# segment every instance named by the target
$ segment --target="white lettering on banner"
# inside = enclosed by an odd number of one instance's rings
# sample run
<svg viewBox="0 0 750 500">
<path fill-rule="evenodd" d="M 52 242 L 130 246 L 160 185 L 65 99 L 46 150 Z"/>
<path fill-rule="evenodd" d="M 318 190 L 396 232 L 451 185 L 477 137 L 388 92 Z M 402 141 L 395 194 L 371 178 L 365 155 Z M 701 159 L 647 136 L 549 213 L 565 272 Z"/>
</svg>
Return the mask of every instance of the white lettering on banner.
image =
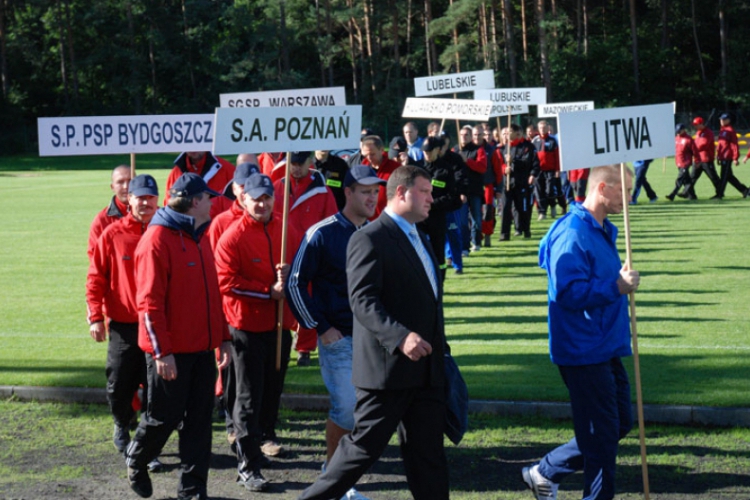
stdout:
<svg viewBox="0 0 750 500">
<path fill-rule="evenodd" d="M 246 108 L 271 107 L 305 107 L 342 106 L 346 105 L 345 87 L 340 87 L 296 89 L 273 91 L 266 91 L 220 94 L 220 107 Z"/>
<path fill-rule="evenodd" d="M 38 118 L 39 150 L 40 156 L 57 156 L 103 154 L 142 153 L 176 152 L 186 150 L 210 150 L 212 146 L 213 128 L 213 114 L 202 115 L 160 115 Z"/>
<path fill-rule="evenodd" d="M 586 101 L 584 102 L 556 103 L 552 104 L 540 105 L 538 111 L 538 117 L 555 117 L 562 113 L 592 110 L 595 108 L 593 101 Z"/>
<path fill-rule="evenodd" d="M 494 85 L 494 74 L 493 70 L 483 70 L 479 71 L 461 73 L 414 78 L 415 94 L 418 97 L 471 91 L 477 89 L 492 88 Z"/>
<path fill-rule="evenodd" d="M 491 102 L 487 101 L 467 100 L 435 99 L 425 98 L 407 98 L 402 114 L 403 118 L 418 118 L 455 119 L 485 121 L 489 118 L 492 106 Z"/>
<path fill-rule="evenodd" d="M 275 108 L 216 108 L 216 132 L 214 138 L 214 152 L 220 154 L 245 153 L 258 153 L 266 151 L 288 151 L 292 150 L 339 149 L 358 147 L 361 128 L 361 106 L 341 106 L 315 109 L 307 108 Z"/>
<path fill-rule="evenodd" d="M 562 113 L 558 116 L 561 170 L 571 170 L 674 155 L 674 109 L 672 103 L 664 104 L 604 109 Z"/>
<path fill-rule="evenodd" d="M 514 104 L 541 105 L 546 103 L 546 88 L 519 88 L 515 89 L 488 89 L 476 90 L 474 93 L 474 98 L 477 99 L 489 100 L 496 104 Z"/>
</svg>

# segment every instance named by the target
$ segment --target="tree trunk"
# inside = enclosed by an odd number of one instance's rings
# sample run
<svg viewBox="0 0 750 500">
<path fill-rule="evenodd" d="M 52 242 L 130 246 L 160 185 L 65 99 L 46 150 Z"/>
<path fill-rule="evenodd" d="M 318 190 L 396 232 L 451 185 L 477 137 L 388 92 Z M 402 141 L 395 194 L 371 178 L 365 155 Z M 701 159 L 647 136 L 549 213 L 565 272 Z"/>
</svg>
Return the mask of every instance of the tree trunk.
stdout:
<svg viewBox="0 0 750 500">
<path fill-rule="evenodd" d="M 318 57 L 319 59 L 320 79 L 321 77 L 320 84 L 321 87 L 326 87 L 326 75 L 324 57 L 322 53 L 319 53 Z M 321 25 L 321 20 L 319 0 L 315 0 L 316 33 L 319 40 L 320 36 L 322 32 Z M 319 51 L 324 51 L 327 49 L 320 44 L 319 45 Z"/>
<path fill-rule="evenodd" d="M 484 3 L 480 3 L 478 12 L 479 32 L 479 44 L 482 50 L 483 68 L 488 68 L 489 52 L 487 30 L 486 11 Z"/>
<path fill-rule="evenodd" d="M 400 47 L 399 49 L 400 41 L 399 31 L 400 25 L 400 19 L 398 7 L 398 0 L 391 0 L 389 7 L 392 13 L 392 33 L 391 33 L 393 45 L 393 64 L 396 74 L 397 80 L 400 79 Z"/>
<path fill-rule="evenodd" d="M 330 0 L 325 0 L 325 11 L 326 17 L 325 21 L 326 25 L 326 33 L 329 39 L 332 39 L 333 33 L 331 13 L 331 7 Z M 333 87 L 334 83 L 333 62 L 333 58 L 331 57 L 327 59 L 328 63 L 327 69 L 328 73 L 328 85 Z"/>
<path fill-rule="evenodd" d="M 552 17 L 555 22 L 552 29 L 553 48 L 556 52 L 558 49 L 558 35 L 559 35 L 556 22 L 557 20 L 557 4 L 556 0 L 551 0 L 551 13 Z"/>
<path fill-rule="evenodd" d="M 412 0 L 407 0 L 407 17 L 406 48 L 407 60 L 408 62 L 408 57 L 411 53 L 411 41 L 412 19 Z M 405 77 L 408 81 L 411 73 L 409 64 L 406 65 Z"/>
<path fill-rule="evenodd" d="M 376 87 L 374 67 L 373 61 L 374 57 L 371 24 L 372 8 L 370 0 L 364 0 L 364 19 L 367 54 L 367 61 L 370 77 L 370 85 L 374 95 L 376 91 Z"/>
<path fill-rule="evenodd" d="M 496 72 L 499 68 L 499 61 L 497 31 L 496 14 L 495 14 L 498 9 L 498 0 L 491 0 L 490 11 L 490 19 L 491 41 L 492 45 L 491 46 L 492 61 L 493 61 L 492 67 Z"/>
<path fill-rule="evenodd" d="M 719 15 L 721 58 L 721 80 L 722 90 L 726 92 L 727 62 L 727 39 L 724 6 L 724 0 L 719 0 L 718 5 L 719 11 Z"/>
<path fill-rule="evenodd" d="M 431 0 L 425 0 L 424 7 L 424 20 L 425 38 L 427 58 L 428 68 L 428 76 L 430 76 L 437 70 L 437 58 L 435 45 L 431 37 L 429 30 L 429 25 L 432 20 Z"/>
<path fill-rule="evenodd" d="M 128 28 L 128 36 L 130 48 L 130 91 L 133 98 L 134 114 L 142 114 L 142 109 L 141 93 L 138 87 L 138 66 L 136 63 L 136 55 L 137 51 L 136 48 L 134 22 L 133 15 L 132 2 L 128 1 L 126 4 L 126 16 Z"/>
<path fill-rule="evenodd" d="M 665 50 L 669 48 L 668 15 L 668 0 L 661 0 L 661 22 L 662 26 L 661 49 Z"/>
<path fill-rule="evenodd" d="M 461 73 L 460 64 L 460 55 L 458 49 L 458 32 L 457 25 L 454 25 L 452 32 L 453 41 L 455 53 L 454 54 L 455 58 L 456 72 Z M 449 0 L 449 9 L 454 4 L 453 0 Z"/>
<path fill-rule="evenodd" d="M 359 97 L 357 77 L 357 69 L 356 50 L 354 36 L 354 32 L 355 28 L 354 23 L 354 18 L 350 17 L 348 24 L 350 56 L 353 93 L 354 103 L 359 102 Z M 351 12 L 353 0 L 347 0 L 347 6 Z"/>
<path fill-rule="evenodd" d="M 584 36 L 583 41 L 584 39 L 584 55 L 588 55 L 588 13 L 587 4 L 588 0 L 583 0 L 583 18 Z"/>
<path fill-rule="evenodd" d="M 73 92 L 73 104 L 76 110 L 78 106 L 79 89 L 79 85 L 75 52 L 72 33 L 69 4 L 68 0 L 64 0 L 63 4 L 65 13 L 66 39 L 70 62 L 70 68 L 72 76 Z"/>
<path fill-rule="evenodd" d="M 630 14 L 631 36 L 631 44 L 633 60 L 634 82 L 635 99 L 636 103 L 640 103 L 639 67 L 638 47 L 637 38 L 637 30 L 636 13 L 635 0 L 630 0 Z"/>
<path fill-rule="evenodd" d="M 512 12 L 513 12 L 512 4 L 512 0 L 503 0 L 505 23 L 505 31 L 506 35 L 505 42 L 507 48 L 509 69 L 510 74 L 511 86 L 515 88 L 517 85 L 517 64 L 514 43 L 514 32 Z"/>
<path fill-rule="evenodd" d="M 695 11 L 695 0 L 691 0 L 691 15 L 692 29 L 697 52 L 701 73 L 701 80 L 705 85 L 706 81 L 706 76 L 699 41 L 697 30 L 696 16 Z"/>
<path fill-rule="evenodd" d="M 62 17 L 61 1 L 57 1 L 58 31 L 58 51 L 60 59 L 60 70 L 64 93 L 64 99 L 66 111 L 69 111 L 69 102 L 70 98 L 69 93 L 69 87 L 67 75 L 65 56 L 64 31 Z"/>
<path fill-rule="evenodd" d="M 149 41 L 149 61 L 151 68 L 152 92 L 152 111 L 156 113 L 158 101 L 157 72 L 156 69 L 154 43 L 153 41 L 154 37 L 154 33 L 156 29 L 152 23 L 150 26 Z"/>
<path fill-rule="evenodd" d="M 6 39 L 5 13 L 6 9 L 6 4 L 5 0 L 0 3 L 0 84 L 2 87 L 3 98 L 7 100 L 9 88 L 9 80 L 7 66 Z"/>
<path fill-rule="evenodd" d="M 282 65 L 284 75 L 288 75 L 290 71 L 289 46 L 287 37 L 287 33 L 285 5 L 285 1 L 283 0 L 279 2 L 280 12 L 280 35 L 281 43 Z"/>
<path fill-rule="evenodd" d="M 552 96 L 551 78 L 546 35 L 546 31 L 543 22 L 545 17 L 544 0 L 536 0 L 536 8 L 538 31 L 540 58 L 541 77 L 543 84 L 546 89 L 548 102 L 554 102 Z"/>
<path fill-rule="evenodd" d="M 525 63 L 528 59 L 528 40 L 526 16 L 526 10 L 525 8 L 526 4 L 526 0 L 521 0 L 521 8 L 522 30 L 522 35 L 523 57 Z"/>
<path fill-rule="evenodd" d="M 185 0 L 181 0 L 183 23 L 183 34 L 185 41 L 187 56 L 187 67 L 192 94 L 191 95 L 194 99 L 197 95 L 197 91 L 194 72 L 193 70 L 192 51 L 192 44 L 189 37 L 189 32 L 186 9 L 186 4 Z"/>
</svg>

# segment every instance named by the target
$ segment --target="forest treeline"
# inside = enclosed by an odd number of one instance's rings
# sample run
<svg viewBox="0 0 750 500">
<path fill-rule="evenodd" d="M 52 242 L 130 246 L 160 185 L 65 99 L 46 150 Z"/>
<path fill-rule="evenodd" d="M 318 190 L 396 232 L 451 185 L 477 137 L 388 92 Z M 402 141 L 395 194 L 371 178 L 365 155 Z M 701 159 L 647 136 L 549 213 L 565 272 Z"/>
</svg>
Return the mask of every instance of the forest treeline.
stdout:
<svg viewBox="0 0 750 500">
<path fill-rule="evenodd" d="M 0 0 L 0 143 L 3 153 L 34 150 L 37 116 L 116 115 L 213 112 L 220 93 L 325 86 L 346 86 L 348 104 L 363 104 L 363 122 L 384 134 L 398 129 L 404 98 L 413 95 L 413 77 L 490 68 L 495 71 L 497 88 L 547 86 L 549 102 L 594 100 L 597 107 L 676 101 L 678 112 L 689 113 L 714 109 L 741 111 L 750 101 L 748 43 L 750 6 L 745 2 L 720 0 L 85 0 Z"/>
</svg>

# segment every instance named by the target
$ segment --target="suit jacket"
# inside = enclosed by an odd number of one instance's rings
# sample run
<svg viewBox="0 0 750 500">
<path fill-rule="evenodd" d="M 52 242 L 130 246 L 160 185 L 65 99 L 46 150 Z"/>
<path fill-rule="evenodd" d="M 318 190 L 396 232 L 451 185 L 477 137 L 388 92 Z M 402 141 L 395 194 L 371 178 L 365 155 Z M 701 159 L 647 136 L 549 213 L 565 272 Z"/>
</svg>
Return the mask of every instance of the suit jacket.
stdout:
<svg viewBox="0 0 750 500">
<path fill-rule="evenodd" d="M 438 297 L 436 298 L 421 260 L 408 238 L 391 217 L 384 213 L 374 222 L 354 233 L 349 242 L 347 250 L 347 269 L 349 298 L 354 317 L 353 330 L 353 385 L 358 388 L 376 390 L 440 387 L 444 385 L 444 354 L 446 345 L 442 304 L 442 288 L 436 266 L 438 281 Z M 415 362 L 407 358 L 397 347 L 412 330 L 431 343 L 433 353 Z M 436 259 L 424 234 L 419 232 L 421 239 L 434 264 Z"/>
</svg>

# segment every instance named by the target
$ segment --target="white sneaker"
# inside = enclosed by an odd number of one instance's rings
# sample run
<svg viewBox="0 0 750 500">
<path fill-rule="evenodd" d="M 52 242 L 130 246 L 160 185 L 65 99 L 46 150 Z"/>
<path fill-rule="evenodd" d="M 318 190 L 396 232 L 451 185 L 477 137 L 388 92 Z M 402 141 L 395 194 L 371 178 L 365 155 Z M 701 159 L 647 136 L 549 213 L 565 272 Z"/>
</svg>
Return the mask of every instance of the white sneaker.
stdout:
<svg viewBox="0 0 750 500">
<path fill-rule="evenodd" d="M 542 212 L 543 213 L 539 213 L 538 219 L 536 220 L 541 221 L 545 219 L 546 219 L 546 214 Z"/>
<path fill-rule="evenodd" d="M 524 467 L 522 470 L 523 481 L 532 492 L 537 500 L 556 500 L 559 484 L 554 483 L 543 476 L 541 474 L 538 470 L 538 464 L 531 467 Z"/>
<path fill-rule="evenodd" d="M 555 219 L 557 215 L 557 211 L 556 206 L 552 206 L 551 208 L 550 206 L 550 215 L 552 219 Z"/>
<path fill-rule="evenodd" d="M 369 499 L 358 492 L 355 488 L 351 488 L 342 498 L 341 496 L 341 500 L 369 500 Z"/>
<path fill-rule="evenodd" d="M 477 252 L 481 250 L 481 247 L 474 243 L 472 243 L 471 250 L 471 252 Z"/>
</svg>

